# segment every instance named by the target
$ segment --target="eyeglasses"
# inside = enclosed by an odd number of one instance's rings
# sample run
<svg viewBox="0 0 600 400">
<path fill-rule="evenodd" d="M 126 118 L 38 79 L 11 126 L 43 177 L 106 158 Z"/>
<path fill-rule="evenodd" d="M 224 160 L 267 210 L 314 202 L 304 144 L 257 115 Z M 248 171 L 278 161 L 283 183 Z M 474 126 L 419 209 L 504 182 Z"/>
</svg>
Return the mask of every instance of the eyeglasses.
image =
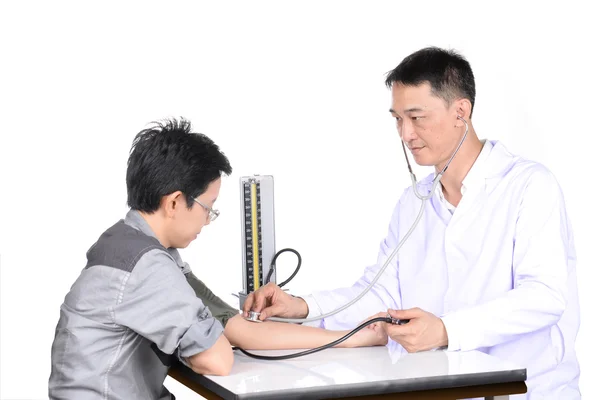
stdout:
<svg viewBox="0 0 600 400">
<path fill-rule="evenodd" d="M 217 210 L 207 206 L 199 201 L 195 199 L 194 200 L 194 201 L 204 208 L 208 213 L 208 217 L 209 217 L 211 222 L 215 220 L 220 214 L 221 213 Z"/>
</svg>

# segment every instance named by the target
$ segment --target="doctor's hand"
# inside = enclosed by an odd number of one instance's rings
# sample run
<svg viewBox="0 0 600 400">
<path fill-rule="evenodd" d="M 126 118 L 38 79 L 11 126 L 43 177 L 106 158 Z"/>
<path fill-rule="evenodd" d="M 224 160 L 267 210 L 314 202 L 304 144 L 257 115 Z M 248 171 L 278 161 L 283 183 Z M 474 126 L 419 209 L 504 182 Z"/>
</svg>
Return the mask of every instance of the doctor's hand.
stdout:
<svg viewBox="0 0 600 400">
<path fill-rule="evenodd" d="M 305 318 L 308 314 L 308 307 L 305 301 L 301 298 L 292 296 L 286 293 L 278 286 L 272 282 L 270 282 L 249 295 L 243 305 L 243 316 L 247 317 L 249 311 L 260 312 L 259 320 L 263 321 L 267 318 L 273 316 L 288 318 Z"/>
<path fill-rule="evenodd" d="M 409 352 L 427 351 L 438 347 L 447 346 L 448 340 L 446 329 L 442 320 L 436 316 L 419 308 L 413 308 L 405 310 L 387 310 L 392 318 L 401 319 L 410 319 L 409 323 L 402 325 L 398 325 L 387 323 L 383 323 L 383 327 L 389 337 L 403 346 Z"/>
</svg>

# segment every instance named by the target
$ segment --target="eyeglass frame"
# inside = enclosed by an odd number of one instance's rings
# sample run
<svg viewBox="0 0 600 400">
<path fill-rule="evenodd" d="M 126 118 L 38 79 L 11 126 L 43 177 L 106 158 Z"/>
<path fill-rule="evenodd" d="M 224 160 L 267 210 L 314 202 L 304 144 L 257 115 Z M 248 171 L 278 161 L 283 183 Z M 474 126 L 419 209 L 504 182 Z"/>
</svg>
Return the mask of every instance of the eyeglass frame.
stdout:
<svg viewBox="0 0 600 400">
<path fill-rule="evenodd" d="M 204 204 L 196 199 L 193 199 L 193 200 L 205 209 L 208 213 L 208 218 L 209 218 L 211 222 L 215 221 L 220 214 L 219 210 L 209 207 Z"/>
</svg>

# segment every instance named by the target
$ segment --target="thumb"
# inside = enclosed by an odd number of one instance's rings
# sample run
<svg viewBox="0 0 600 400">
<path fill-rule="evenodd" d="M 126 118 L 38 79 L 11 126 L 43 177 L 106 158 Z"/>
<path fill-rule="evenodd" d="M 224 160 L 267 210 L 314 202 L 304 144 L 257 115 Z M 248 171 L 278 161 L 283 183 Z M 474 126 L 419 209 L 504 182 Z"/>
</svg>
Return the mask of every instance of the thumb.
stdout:
<svg viewBox="0 0 600 400">
<path fill-rule="evenodd" d="M 276 304 L 271 306 L 270 306 L 261 311 L 259 316 L 259 320 L 263 321 L 267 318 L 271 317 L 272 316 L 278 315 L 281 313 L 280 310 L 282 307 Z"/>
<path fill-rule="evenodd" d="M 388 312 L 391 317 L 397 319 L 412 319 L 417 318 L 423 315 L 423 311 L 421 309 L 417 308 L 410 308 L 412 309 L 402 310 L 395 310 L 389 309 Z"/>
</svg>

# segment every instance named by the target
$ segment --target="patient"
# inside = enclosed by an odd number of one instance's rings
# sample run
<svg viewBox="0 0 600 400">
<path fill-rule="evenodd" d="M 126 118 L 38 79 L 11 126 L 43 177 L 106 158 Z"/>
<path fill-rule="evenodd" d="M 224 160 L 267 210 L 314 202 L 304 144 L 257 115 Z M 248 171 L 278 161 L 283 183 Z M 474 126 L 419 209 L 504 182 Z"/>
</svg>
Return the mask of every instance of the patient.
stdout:
<svg viewBox="0 0 600 400">
<path fill-rule="evenodd" d="M 342 337 L 347 331 L 331 331 L 299 325 L 270 322 L 257 323 L 244 320 L 235 310 L 212 293 L 192 272 L 188 265 L 182 261 L 177 249 L 186 247 L 220 214 L 213 208 L 219 194 L 222 175 L 233 172 L 229 162 L 214 142 L 204 135 L 192 132 L 188 120 L 171 120 L 140 131 L 134 140 L 128 162 L 126 177 L 128 214 L 108 228 L 87 251 L 87 263 L 67 294 L 61 307 L 51 351 L 51 372 L 49 380 L 49 398 L 94 399 L 98 398 L 155 399 L 165 400 L 173 398 L 163 384 L 174 357 L 200 374 L 225 375 L 230 373 L 233 362 L 232 345 L 247 349 L 293 349 L 317 347 Z M 383 345 L 388 341 L 382 329 L 364 329 L 339 345 L 347 347 Z M 215 266 L 210 266 L 211 273 L 215 273 Z"/>
</svg>

